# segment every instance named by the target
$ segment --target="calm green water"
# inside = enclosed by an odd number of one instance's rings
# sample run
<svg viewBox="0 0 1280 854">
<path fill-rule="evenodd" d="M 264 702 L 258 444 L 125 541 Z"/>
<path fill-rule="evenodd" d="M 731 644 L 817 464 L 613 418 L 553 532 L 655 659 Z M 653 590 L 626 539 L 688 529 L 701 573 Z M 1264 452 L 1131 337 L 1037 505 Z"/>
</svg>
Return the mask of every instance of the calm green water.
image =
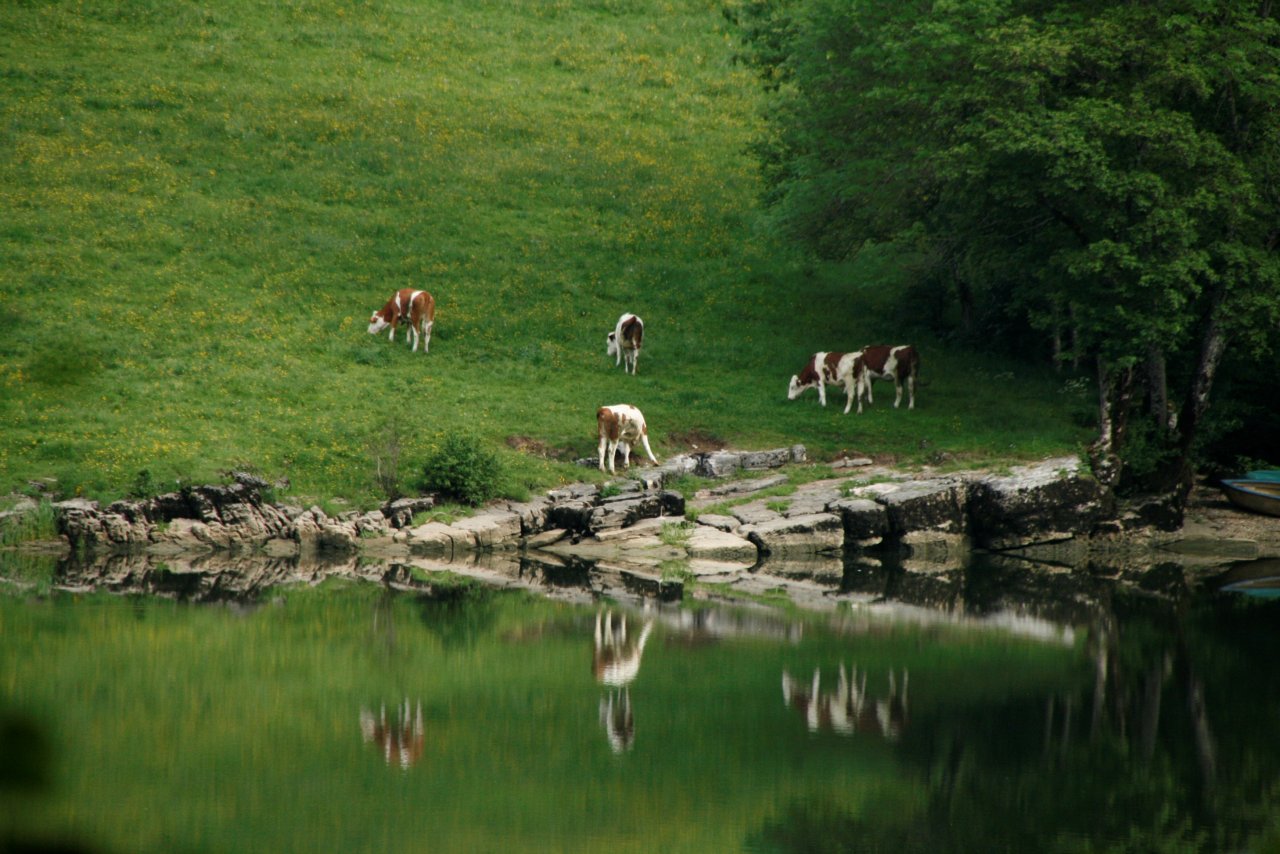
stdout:
<svg viewBox="0 0 1280 854">
<path fill-rule="evenodd" d="M 929 574 L 852 567 L 826 591 L 840 604 L 821 611 L 758 605 L 592 601 L 590 570 L 557 581 L 559 599 L 518 591 L 421 584 L 402 592 L 359 580 L 257 589 L 243 602 L 207 582 L 153 572 L 99 573 L 99 589 L 59 590 L 73 576 L 0 555 L 0 713 L 5 721 L 0 767 L 0 832 L 24 844 L 60 842 L 95 851 L 699 851 L 1280 851 L 1280 600 L 1221 589 L 1227 581 L 1189 585 L 1177 569 L 1039 573 L 993 565 Z"/>
</svg>

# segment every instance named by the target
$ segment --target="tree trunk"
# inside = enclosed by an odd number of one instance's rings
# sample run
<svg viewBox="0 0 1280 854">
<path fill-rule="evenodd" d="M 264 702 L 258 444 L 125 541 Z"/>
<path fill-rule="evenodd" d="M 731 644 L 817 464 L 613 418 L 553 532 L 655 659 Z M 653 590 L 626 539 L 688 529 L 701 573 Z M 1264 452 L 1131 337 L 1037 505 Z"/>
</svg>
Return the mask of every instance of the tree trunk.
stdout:
<svg viewBox="0 0 1280 854">
<path fill-rule="evenodd" d="M 1123 467 L 1120 451 L 1124 444 L 1132 387 L 1132 368 L 1112 373 L 1100 354 L 1097 358 L 1097 376 L 1099 395 L 1099 436 L 1090 448 L 1091 463 L 1095 475 L 1102 484 L 1113 488 L 1119 483 Z"/>
<path fill-rule="evenodd" d="M 1150 413 L 1161 435 L 1166 435 L 1174 429 L 1176 421 L 1169 409 L 1165 356 L 1162 347 L 1152 343 L 1148 348 L 1146 365 L 1149 390 Z"/>
<path fill-rule="evenodd" d="M 1225 297 L 1225 286 L 1219 283 L 1213 294 L 1208 323 L 1202 341 L 1196 369 L 1189 395 L 1182 408 L 1182 413 L 1178 420 L 1179 446 L 1182 468 L 1179 483 L 1179 504 L 1183 507 L 1194 482 L 1194 468 L 1191 453 L 1203 417 L 1208 408 L 1210 396 L 1216 373 L 1227 345 L 1227 337 L 1221 318 L 1222 308 Z"/>
</svg>

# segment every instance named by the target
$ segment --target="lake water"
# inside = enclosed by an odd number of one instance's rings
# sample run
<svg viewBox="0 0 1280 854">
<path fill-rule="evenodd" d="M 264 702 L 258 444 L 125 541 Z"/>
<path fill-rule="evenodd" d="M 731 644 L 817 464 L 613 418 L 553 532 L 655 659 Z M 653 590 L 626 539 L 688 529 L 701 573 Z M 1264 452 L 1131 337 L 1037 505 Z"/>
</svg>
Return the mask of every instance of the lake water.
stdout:
<svg viewBox="0 0 1280 854">
<path fill-rule="evenodd" d="M 679 603 L 602 590 L 592 567 L 520 566 L 515 589 L 460 583 L 419 570 L 365 563 L 347 567 L 360 581 L 315 571 L 307 583 L 270 584 L 298 566 L 208 563 L 190 572 L 138 561 L 54 570 L 48 560 L 0 555 L 0 838 L 89 851 L 773 852 L 874 851 L 1280 851 L 1280 604 L 1263 563 L 1202 579 L 1172 564 L 1136 569 L 1045 569 L 994 560 L 936 572 L 856 565 L 815 580 L 804 567 L 768 566 L 751 597 L 728 599 L 711 586 Z"/>
</svg>

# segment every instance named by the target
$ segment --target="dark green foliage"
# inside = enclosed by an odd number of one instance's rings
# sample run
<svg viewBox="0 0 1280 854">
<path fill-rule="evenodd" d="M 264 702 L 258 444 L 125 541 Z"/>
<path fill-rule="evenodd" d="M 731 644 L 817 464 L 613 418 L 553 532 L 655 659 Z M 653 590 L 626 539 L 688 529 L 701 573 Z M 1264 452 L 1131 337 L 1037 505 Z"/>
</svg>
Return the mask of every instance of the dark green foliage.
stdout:
<svg viewBox="0 0 1280 854">
<path fill-rule="evenodd" d="M 503 470 L 498 457 L 473 435 L 462 433 L 455 433 L 447 436 L 428 453 L 424 466 L 423 488 L 471 505 L 478 505 L 500 495 Z"/>
<path fill-rule="evenodd" d="M 731 14 L 770 95 L 767 130 L 757 140 L 767 203 L 780 228 L 824 258 L 853 258 L 875 246 L 896 256 L 913 280 L 911 305 L 932 307 L 926 320 L 942 335 L 950 325 L 961 338 L 1030 357 L 1080 364 L 1097 377 L 1102 398 L 1095 458 L 1101 476 L 1116 482 L 1127 459 L 1149 471 L 1154 446 L 1183 459 L 1194 449 L 1224 350 L 1237 346 L 1256 356 L 1274 345 L 1280 314 L 1279 220 L 1280 128 L 1280 11 L 1251 2 L 1134 4 L 983 0 L 949 5 L 775 1 L 739 3 Z M 1161 433 L 1128 448 L 1125 438 Z"/>
</svg>

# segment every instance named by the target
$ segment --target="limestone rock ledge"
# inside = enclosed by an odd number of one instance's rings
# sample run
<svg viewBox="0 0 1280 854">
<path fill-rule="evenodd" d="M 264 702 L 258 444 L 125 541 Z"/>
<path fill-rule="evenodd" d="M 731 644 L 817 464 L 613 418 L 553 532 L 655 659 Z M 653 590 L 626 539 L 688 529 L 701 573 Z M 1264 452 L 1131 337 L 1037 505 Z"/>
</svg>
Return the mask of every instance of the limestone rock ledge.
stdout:
<svg viewBox="0 0 1280 854">
<path fill-rule="evenodd" d="M 1077 458 L 1053 459 L 999 473 L 963 473 L 910 479 L 898 472 L 882 472 L 884 479 L 873 483 L 837 478 L 804 484 L 784 496 L 752 497 L 768 485 L 781 485 L 776 476 L 727 483 L 706 491 L 705 502 L 729 501 L 727 511 L 699 515 L 697 524 L 684 522 L 685 498 L 664 484 L 691 471 L 731 474 L 806 458 L 803 446 L 751 454 L 724 451 L 669 460 L 661 466 L 638 468 L 633 477 L 604 484 L 573 483 L 526 502 L 498 502 L 456 522 L 412 525 L 414 515 L 433 506 L 431 497 L 395 500 L 376 511 L 329 514 L 319 507 L 306 508 L 265 502 L 256 482 L 196 487 L 142 501 L 117 501 L 106 507 L 79 498 L 54 504 L 59 531 L 75 551 L 177 553 L 252 550 L 274 554 L 362 554 L 390 559 L 412 556 L 454 559 L 466 554 L 519 549 L 556 551 L 584 558 L 648 554 L 640 563 L 700 562 L 705 566 L 750 568 L 764 558 L 807 559 L 816 555 L 858 555 L 877 552 L 924 560 L 951 559 L 975 547 L 991 550 L 1025 550 L 1089 537 L 1114 520 L 1116 504 L 1108 492 L 1082 470 Z"/>
</svg>

